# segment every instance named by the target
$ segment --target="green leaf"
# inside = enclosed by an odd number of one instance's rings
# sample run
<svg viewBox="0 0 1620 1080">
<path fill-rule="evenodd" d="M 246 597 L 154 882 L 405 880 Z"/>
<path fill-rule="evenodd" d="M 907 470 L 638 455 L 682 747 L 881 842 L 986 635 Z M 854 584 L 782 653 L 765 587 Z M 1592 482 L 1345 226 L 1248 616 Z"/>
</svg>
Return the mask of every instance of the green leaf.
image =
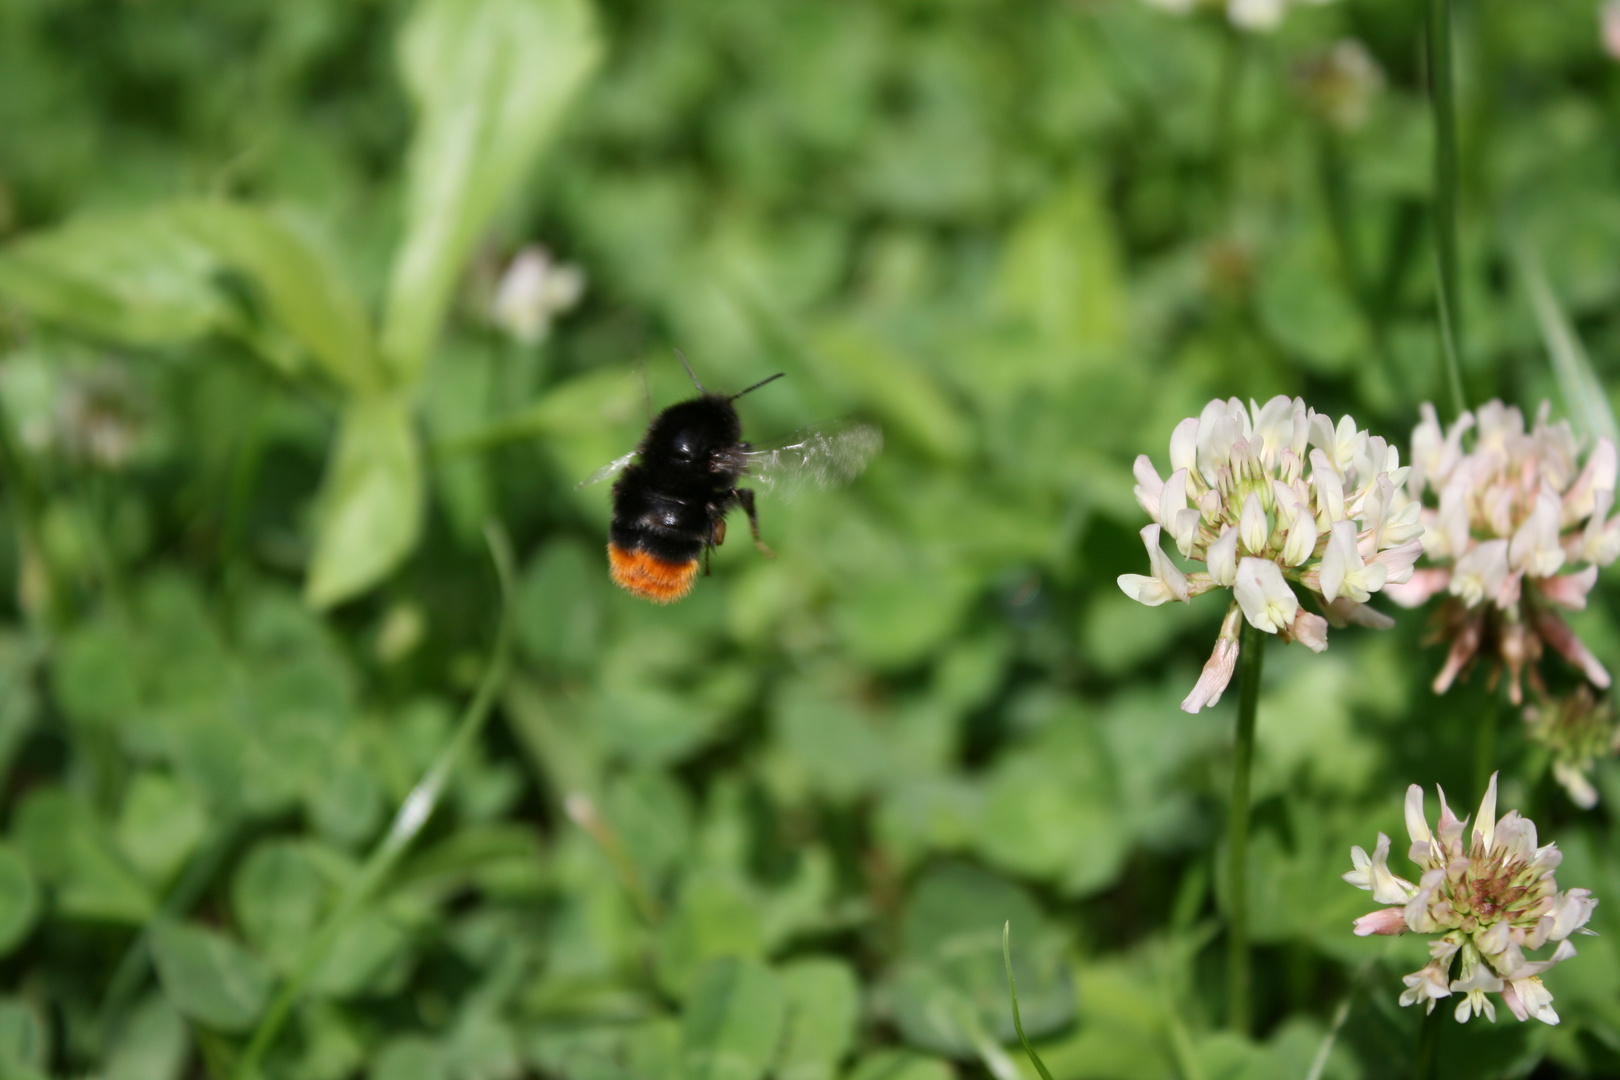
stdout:
<svg viewBox="0 0 1620 1080">
<path fill-rule="evenodd" d="M 60 788 L 39 788 L 26 797 L 16 812 L 13 837 L 39 877 L 54 887 L 56 908 L 70 917 L 143 924 L 154 912 L 155 900 L 144 884 L 116 852 L 103 827 L 88 806 Z"/>
<path fill-rule="evenodd" d="M 784 966 L 777 972 L 786 991 L 788 1013 L 787 1027 L 780 1054 L 773 1069 L 774 1080 L 830 1080 L 853 1043 L 860 1010 L 860 985 L 853 970 L 845 961 L 832 958 L 812 958 Z"/>
<path fill-rule="evenodd" d="M 846 1080 L 950 1080 L 957 1075 L 953 1067 L 946 1061 L 907 1050 L 884 1049 L 861 1058 L 847 1075 Z"/>
<path fill-rule="evenodd" d="M 0 843 L 0 957 L 4 956 L 26 938 L 38 914 L 39 906 L 38 889 L 32 872 L 20 853 L 10 844 Z"/>
<path fill-rule="evenodd" d="M 895 432 L 940 461 L 959 462 L 970 453 L 976 440 L 965 414 L 944 392 L 932 374 L 881 335 L 855 322 L 826 324 L 813 338 L 809 347 L 822 364 L 822 372 L 832 385 L 842 388 L 850 396 L 877 409 Z"/>
<path fill-rule="evenodd" d="M 990 300 L 996 314 L 1028 324 L 1046 349 L 1024 350 L 1044 361 L 1018 373 L 1040 385 L 1049 385 L 1078 365 L 1093 364 L 1121 345 L 1124 337 L 1124 316 L 1128 308 L 1112 225 L 1093 183 L 1081 180 L 1061 187 L 1014 226 L 1003 251 Z"/>
<path fill-rule="evenodd" d="M 231 890 L 232 909 L 243 933 L 277 973 L 292 974 L 305 942 L 327 904 L 331 887 L 329 868 L 324 868 L 317 845 L 286 839 L 270 839 L 256 845 L 234 874 Z"/>
<path fill-rule="evenodd" d="M 409 408 L 400 397 L 360 396 L 347 406 L 319 497 L 318 534 L 305 588 L 306 601 L 318 608 L 328 607 L 365 591 L 391 572 L 416 546 L 422 515 L 422 480 L 417 437 Z"/>
<path fill-rule="evenodd" d="M 759 1080 L 770 1063 L 783 1027 L 786 996 L 780 979 L 761 963 L 734 957 L 713 960 L 698 974 L 682 1024 L 682 1080 Z"/>
<path fill-rule="evenodd" d="M 189 1041 L 185 1022 L 161 994 L 154 992 L 134 1011 L 120 1028 L 116 1042 L 107 1055 L 105 1077 L 109 1080 L 177 1080 L 186 1063 Z"/>
<path fill-rule="evenodd" d="M 405 238 L 393 264 L 383 334 L 383 351 L 397 378 L 406 385 L 416 382 L 438 330 L 465 258 L 494 215 L 522 181 L 556 131 L 565 108 L 598 61 L 601 50 L 586 0 L 426 0 L 418 4 L 400 39 L 399 60 L 403 79 L 418 111 L 418 125 L 407 160 Z"/>
<path fill-rule="evenodd" d="M 1016 1036 L 1011 1014 L 1001 944 L 1002 926 L 1010 921 L 1023 943 L 1013 965 L 1020 992 L 1020 1006 L 1026 1029 L 1037 1037 L 1066 1025 L 1074 1016 L 1075 996 L 1061 936 L 1047 924 L 1038 907 L 1021 888 L 969 864 L 949 863 L 934 867 L 920 879 L 908 904 L 902 928 L 902 963 L 894 985 L 894 1005 L 898 1024 L 909 1042 L 932 1050 L 965 1057 L 978 1053 L 978 1033 L 989 1032 L 996 1040 L 1009 1041 Z"/>
<path fill-rule="evenodd" d="M 680 998 L 694 992 L 693 983 L 707 962 L 720 957 L 760 958 L 764 952 L 764 930 L 758 902 L 745 883 L 722 871 L 699 871 L 684 881 L 676 909 L 661 927 L 657 941 L 658 974 L 661 985 Z"/>
<path fill-rule="evenodd" d="M 228 202 L 197 202 L 177 207 L 177 219 L 224 263 L 248 277 L 261 291 L 270 315 L 315 358 L 335 381 L 353 392 L 379 391 L 385 384 L 365 310 L 338 269 L 299 223 L 284 213 Z"/>
<path fill-rule="evenodd" d="M 95 336 L 131 344 L 163 344 L 183 341 L 223 328 L 233 321 L 232 311 L 212 280 L 220 268 L 215 254 L 190 231 L 169 206 L 132 213 L 85 214 L 56 229 L 24 239 L 0 253 L 0 293 L 35 317 Z"/>
<path fill-rule="evenodd" d="M 118 846 L 126 858 L 155 887 L 164 884 L 189 857 L 203 837 L 208 825 L 207 809 L 192 790 L 163 774 L 147 771 L 137 775 L 129 785 L 115 833 Z"/>
<path fill-rule="evenodd" d="M 51 1052 L 49 1029 L 31 1004 L 21 999 L 0 999 L 0 1075 L 10 1080 L 43 1080 Z"/>
<path fill-rule="evenodd" d="M 231 1033 L 249 1029 L 266 1005 L 273 977 L 257 957 L 221 933 L 163 918 L 154 925 L 150 936 L 153 959 L 164 993 L 179 1012 L 207 1026 Z"/>
<path fill-rule="evenodd" d="M 382 1047 L 373 1061 L 371 1072 L 372 1080 L 447 1080 L 451 1075 L 443 1054 L 438 1045 L 425 1037 L 414 1035 L 405 1035 L 393 1038 Z"/>
</svg>

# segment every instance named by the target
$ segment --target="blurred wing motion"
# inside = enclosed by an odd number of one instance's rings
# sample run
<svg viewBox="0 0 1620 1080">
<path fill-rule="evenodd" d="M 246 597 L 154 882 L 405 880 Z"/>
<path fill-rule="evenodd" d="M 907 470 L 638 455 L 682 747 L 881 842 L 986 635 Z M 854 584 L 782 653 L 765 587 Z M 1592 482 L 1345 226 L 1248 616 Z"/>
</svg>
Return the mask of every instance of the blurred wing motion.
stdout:
<svg viewBox="0 0 1620 1080">
<path fill-rule="evenodd" d="M 841 420 L 801 429 L 779 442 L 752 448 L 744 454 L 747 476 L 759 486 L 785 498 L 792 498 L 809 487 L 830 488 L 848 483 L 861 473 L 871 459 L 883 446 L 882 430 L 873 424 L 851 420 Z"/>
<path fill-rule="evenodd" d="M 625 468 L 639 455 L 639 449 L 631 451 L 599 468 L 586 478 L 574 486 L 576 490 L 601 482 L 615 476 Z"/>
</svg>

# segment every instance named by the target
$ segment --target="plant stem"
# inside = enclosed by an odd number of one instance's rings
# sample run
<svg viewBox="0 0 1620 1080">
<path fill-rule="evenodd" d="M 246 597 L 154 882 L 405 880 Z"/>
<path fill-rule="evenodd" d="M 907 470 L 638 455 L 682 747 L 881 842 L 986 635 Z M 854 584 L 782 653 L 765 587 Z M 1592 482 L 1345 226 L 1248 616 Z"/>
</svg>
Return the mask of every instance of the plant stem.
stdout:
<svg viewBox="0 0 1620 1080">
<path fill-rule="evenodd" d="M 1482 798 L 1491 774 L 1495 770 L 1496 740 L 1500 709 L 1498 692 L 1488 691 L 1476 725 L 1474 777 L 1476 784 L 1474 795 L 1475 802 Z"/>
<path fill-rule="evenodd" d="M 1053 1080 L 1051 1074 L 1025 1034 L 1017 1001 L 1016 988 L 1010 954 L 1010 921 L 1004 922 L 1003 937 L 1003 954 L 1015 1030 L 1022 1048 L 1043 1080 Z"/>
<path fill-rule="evenodd" d="M 1250 816 L 1250 781 L 1255 729 L 1266 634 L 1244 621 L 1240 650 L 1242 666 L 1238 710 L 1235 733 L 1233 772 L 1229 814 L 1228 923 L 1228 1027 L 1244 1035 L 1249 1032 L 1251 979 L 1248 946 L 1247 907 L 1247 853 Z"/>
<path fill-rule="evenodd" d="M 1438 1058 L 1438 1049 L 1443 1018 L 1447 1010 L 1437 1009 L 1421 1018 L 1418 1044 L 1414 1060 L 1411 1080 L 1428 1080 L 1436 1074 L 1436 1065 Z"/>
<path fill-rule="evenodd" d="M 283 983 L 239 1059 L 234 1072 L 235 1080 L 258 1080 L 260 1061 L 271 1047 L 313 974 L 339 933 L 371 897 L 430 818 L 460 758 L 480 732 L 510 668 L 512 559 L 509 542 L 502 527 L 489 520 L 483 529 L 499 579 L 502 601 L 501 615 L 492 657 L 473 700 L 464 712 L 453 737 L 401 805 L 389 829 L 333 909 L 305 947 L 293 976 Z"/>
<path fill-rule="evenodd" d="M 1466 408 L 1460 359 L 1463 349 L 1462 321 L 1459 300 L 1459 263 L 1457 229 L 1457 132 L 1451 40 L 1451 0 L 1429 0 L 1428 51 L 1430 85 L 1435 128 L 1435 226 L 1439 282 L 1438 301 L 1442 356 L 1445 366 L 1445 381 L 1451 418 L 1459 416 Z"/>
</svg>

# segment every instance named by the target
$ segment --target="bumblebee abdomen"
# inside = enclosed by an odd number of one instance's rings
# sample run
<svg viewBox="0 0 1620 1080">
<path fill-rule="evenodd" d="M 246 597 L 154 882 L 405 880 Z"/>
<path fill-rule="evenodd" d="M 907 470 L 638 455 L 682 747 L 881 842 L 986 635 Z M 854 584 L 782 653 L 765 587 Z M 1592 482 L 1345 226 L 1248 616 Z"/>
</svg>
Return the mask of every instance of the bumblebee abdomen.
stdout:
<svg viewBox="0 0 1620 1080">
<path fill-rule="evenodd" d="M 634 595 L 662 604 L 671 603 L 684 597 L 691 589 L 698 573 L 701 544 L 696 545 L 691 556 L 667 555 L 673 544 L 659 545 L 665 554 L 640 545 L 626 546 L 616 538 L 608 543 L 611 576 L 614 582 Z"/>
</svg>

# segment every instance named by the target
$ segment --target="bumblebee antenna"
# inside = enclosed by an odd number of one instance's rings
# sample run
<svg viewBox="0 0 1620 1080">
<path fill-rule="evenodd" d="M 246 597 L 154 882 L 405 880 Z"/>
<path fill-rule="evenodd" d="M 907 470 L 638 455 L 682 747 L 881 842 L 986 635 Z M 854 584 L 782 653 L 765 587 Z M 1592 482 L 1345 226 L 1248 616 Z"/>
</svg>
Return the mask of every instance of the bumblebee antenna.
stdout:
<svg viewBox="0 0 1620 1080">
<path fill-rule="evenodd" d="M 691 379 L 691 380 L 700 393 L 708 393 L 703 386 L 702 386 L 689 363 L 682 352 L 677 348 L 674 351 Z"/>
<path fill-rule="evenodd" d="M 752 385 L 737 393 L 730 396 L 729 400 L 735 400 L 771 382 L 784 376 L 786 373 L 780 372 L 768 377 Z"/>
</svg>

